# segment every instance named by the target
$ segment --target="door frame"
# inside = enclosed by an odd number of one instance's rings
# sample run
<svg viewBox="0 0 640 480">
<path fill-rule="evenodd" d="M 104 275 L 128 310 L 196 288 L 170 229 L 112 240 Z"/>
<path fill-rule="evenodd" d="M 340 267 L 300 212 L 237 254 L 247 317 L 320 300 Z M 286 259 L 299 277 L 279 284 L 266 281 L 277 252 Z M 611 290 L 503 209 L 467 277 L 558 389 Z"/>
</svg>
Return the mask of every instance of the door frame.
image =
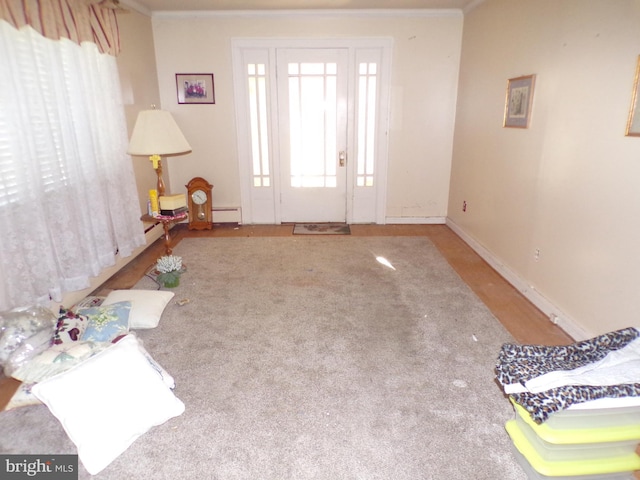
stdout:
<svg viewBox="0 0 640 480">
<path fill-rule="evenodd" d="M 347 183 L 346 223 L 385 223 L 386 211 L 390 86 L 393 39 L 389 37 L 356 37 L 350 38 L 231 38 L 235 102 L 238 158 L 241 194 L 242 222 L 246 224 L 281 224 L 279 162 L 274 161 L 280 154 L 277 103 L 276 72 L 276 49 L 339 48 L 348 49 L 348 129 L 347 136 L 348 156 L 346 169 Z M 351 126 L 355 125 L 356 63 L 367 56 L 376 57 L 380 68 L 376 139 L 375 174 L 375 188 L 361 189 L 355 187 L 356 166 L 355 157 L 356 133 Z M 251 133 L 247 81 L 245 64 L 258 61 L 267 64 L 267 83 L 274 88 L 267 87 L 267 101 L 269 133 L 269 158 L 272 181 L 268 187 L 254 188 L 253 181 Z"/>
</svg>

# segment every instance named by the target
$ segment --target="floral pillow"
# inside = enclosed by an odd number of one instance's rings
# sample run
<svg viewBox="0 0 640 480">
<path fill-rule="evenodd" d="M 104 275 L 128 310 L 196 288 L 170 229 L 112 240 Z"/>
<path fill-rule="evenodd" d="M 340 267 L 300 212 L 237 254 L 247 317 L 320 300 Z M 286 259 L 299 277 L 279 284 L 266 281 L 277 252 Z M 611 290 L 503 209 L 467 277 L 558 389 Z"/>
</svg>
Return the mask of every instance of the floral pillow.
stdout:
<svg viewBox="0 0 640 480">
<path fill-rule="evenodd" d="M 86 316 L 78 314 L 70 310 L 60 308 L 58 319 L 54 333 L 53 340 L 53 345 L 59 345 L 64 343 L 75 342 L 81 338 L 87 328 L 88 320 Z"/>
<path fill-rule="evenodd" d="M 62 344 L 54 345 L 36 356 L 29 362 L 24 364 L 12 373 L 12 377 L 23 382 L 28 383 L 41 382 L 53 376 L 68 370 L 100 352 L 110 346 L 112 343 L 104 342 L 78 341 L 74 342 L 67 342 Z"/>
<path fill-rule="evenodd" d="M 131 308 L 131 301 L 123 301 L 108 305 L 103 305 L 79 310 L 78 313 L 87 317 L 88 321 L 87 327 L 81 338 L 83 341 L 106 342 L 110 342 L 119 337 L 129 332 L 129 316 Z"/>
</svg>

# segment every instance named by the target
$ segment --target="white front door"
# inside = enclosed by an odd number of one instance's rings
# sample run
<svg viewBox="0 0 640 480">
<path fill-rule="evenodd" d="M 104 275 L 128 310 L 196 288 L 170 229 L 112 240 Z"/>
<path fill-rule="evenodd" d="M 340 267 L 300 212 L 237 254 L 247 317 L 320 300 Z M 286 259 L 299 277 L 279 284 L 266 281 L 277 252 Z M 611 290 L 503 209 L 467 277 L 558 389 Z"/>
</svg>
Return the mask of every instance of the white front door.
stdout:
<svg viewBox="0 0 640 480">
<path fill-rule="evenodd" d="M 277 49 L 278 112 L 280 137 L 280 204 L 282 222 L 345 222 L 347 191 L 346 181 L 347 139 L 347 79 L 348 49 Z"/>
<path fill-rule="evenodd" d="M 286 39 L 233 39 L 233 60 L 236 98 L 237 140 L 240 177 L 242 221 L 246 223 L 318 222 L 385 223 L 390 77 L 392 40 L 379 38 Z"/>
</svg>

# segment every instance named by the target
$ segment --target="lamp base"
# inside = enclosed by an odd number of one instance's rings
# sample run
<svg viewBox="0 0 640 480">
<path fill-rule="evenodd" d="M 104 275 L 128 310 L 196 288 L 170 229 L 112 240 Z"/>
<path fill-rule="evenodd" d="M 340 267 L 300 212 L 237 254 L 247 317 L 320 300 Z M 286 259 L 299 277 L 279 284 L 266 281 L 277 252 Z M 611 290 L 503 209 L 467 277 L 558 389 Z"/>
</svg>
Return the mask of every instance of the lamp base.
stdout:
<svg viewBox="0 0 640 480">
<path fill-rule="evenodd" d="M 162 162 L 161 157 L 157 155 L 154 155 L 149 157 L 152 162 L 157 175 L 157 186 L 158 196 L 164 196 L 165 192 L 165 185 L 163 179 Z"/>
</svg>

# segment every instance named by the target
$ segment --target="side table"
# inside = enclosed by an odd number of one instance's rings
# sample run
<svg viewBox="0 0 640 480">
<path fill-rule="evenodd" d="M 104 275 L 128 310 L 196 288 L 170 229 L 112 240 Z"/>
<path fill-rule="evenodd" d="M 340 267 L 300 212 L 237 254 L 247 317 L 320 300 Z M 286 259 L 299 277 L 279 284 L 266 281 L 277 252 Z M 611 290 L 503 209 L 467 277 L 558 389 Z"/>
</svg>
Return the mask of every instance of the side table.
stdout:
<svg viewBox="0 0 640 480">
<path fill-rule="evenodd" d="M 147 214 L 141 215 L 141 221 L 153 223 L 156 222 L 161 222 L 163 226 L 164 232 L 165 255 L 171 255 L 172 251 L 171 244 L 170 228 L 173 223 L 181 221 L 188 217 L 188 212 L 184 212 L 173 216 L 160 215 L 154 216 Z"/>
</svg>

